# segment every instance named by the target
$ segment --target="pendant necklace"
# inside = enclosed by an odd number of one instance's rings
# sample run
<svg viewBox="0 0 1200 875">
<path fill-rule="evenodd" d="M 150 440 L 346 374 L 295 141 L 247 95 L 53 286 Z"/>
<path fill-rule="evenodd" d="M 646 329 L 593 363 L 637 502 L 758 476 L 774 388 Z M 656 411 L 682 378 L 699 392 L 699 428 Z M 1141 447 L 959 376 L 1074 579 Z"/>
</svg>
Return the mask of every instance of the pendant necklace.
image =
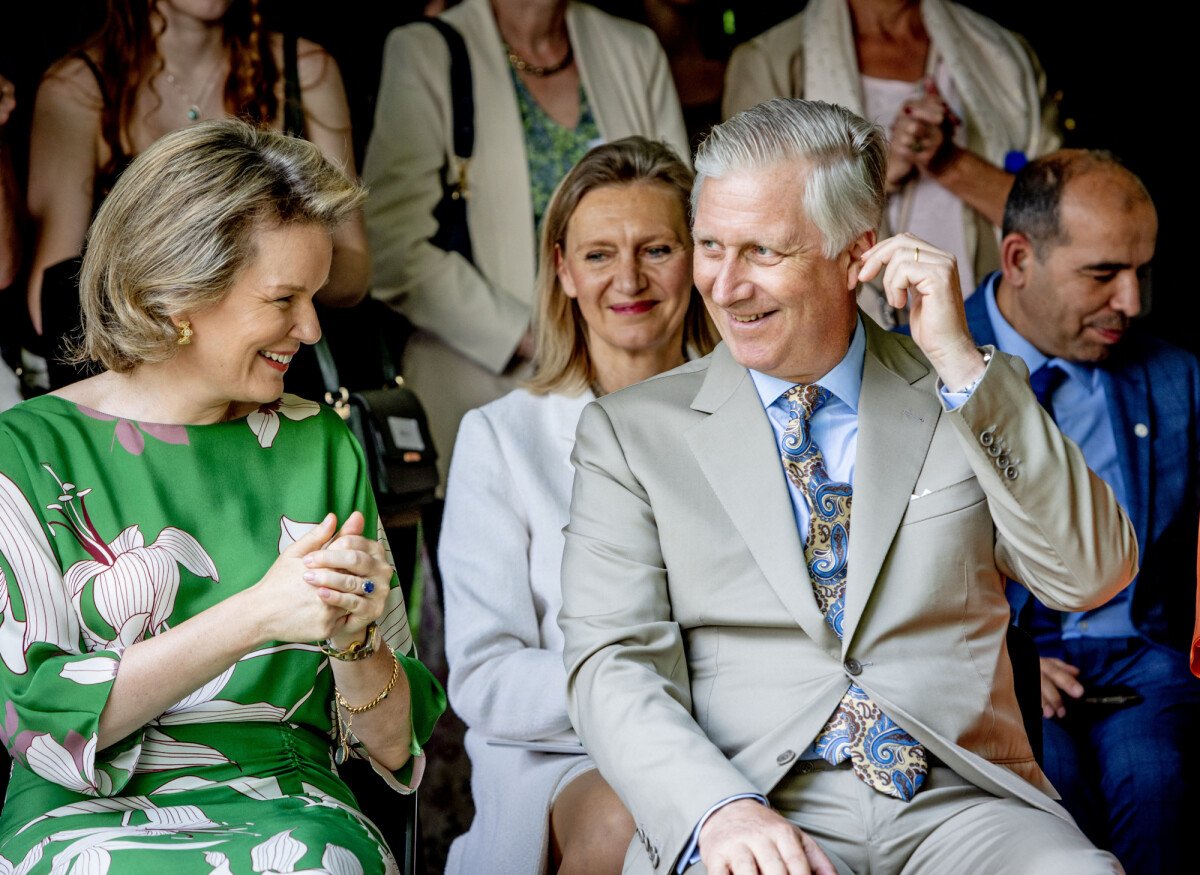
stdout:
<svg viewBox="0 0 1200 875">
<path fill-rule="evenodd" d="M 224 65 L 222 63 L 218 63 L 198 99 L 194 100 L 181 85 L 177 76 L 169 69 L 165 71 L 165 79 L 183 99 L 187 107 L 186 113 L 188 120 L 193 122 L 199 120 L 201 116 L 201 107 L 207 101 L 220 77 L 220 73 Z"/>
</svg>

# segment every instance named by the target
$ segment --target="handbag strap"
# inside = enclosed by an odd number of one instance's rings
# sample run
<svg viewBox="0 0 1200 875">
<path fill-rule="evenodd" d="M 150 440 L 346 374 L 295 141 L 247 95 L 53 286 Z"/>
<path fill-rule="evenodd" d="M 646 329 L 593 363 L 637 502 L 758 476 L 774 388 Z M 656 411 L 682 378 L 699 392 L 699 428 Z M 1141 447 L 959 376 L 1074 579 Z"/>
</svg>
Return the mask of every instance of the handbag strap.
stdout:
<svg viewBox="0 0 1200 875">
<path fill-rule="evenodd" d="M 398 378 L 399 370 L 385 331 L 390 326 L 387 319 L 387 311 L 383 310 L 376 318 L 367 319 L 371 326 L 364 328 L 373 336 L 377 349 L 380 367 L 385 386 L 392 386 L 403 382 Z M 313 346 L 315 355 L 325 389 L 331 399 L 330 403 L 342 397 L 346 390 L 342 382 L 333 352 L 324 334 Z M 382 309 L 385 306 L 368 298 L 360 307 L 378 307 Z"/>
<path fill-rule="evenodd" d="M 343 389 L 334 357 L 324 335 L 313 346 L 314 352 L 326 391 L 327 400 L 331 405 L 342 396 Z"/>
<path fill-rule="evenodd" d="M 472 71 L 465 43 L 460 33 L 452 26 L 440 19 L 431 17 L 423 20 L 438 31 L 446 42 L 450 57 L 450 74 L 453 146 L 454 155 L 464 162 L 472 156 L 474 143 L 474 105 Z"/>
</svg>

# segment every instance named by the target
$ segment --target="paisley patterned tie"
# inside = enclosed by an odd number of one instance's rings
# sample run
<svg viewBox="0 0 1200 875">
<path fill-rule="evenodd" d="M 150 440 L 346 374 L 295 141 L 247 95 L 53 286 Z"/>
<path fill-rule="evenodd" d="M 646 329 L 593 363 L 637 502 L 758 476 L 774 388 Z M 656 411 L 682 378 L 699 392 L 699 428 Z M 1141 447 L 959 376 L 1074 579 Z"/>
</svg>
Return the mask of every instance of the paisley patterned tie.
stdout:
<svg viewBox="0 0 1200 875">
<path fill-rule="evenodd" d="M 811 514 L 805 549 L 806 564 L 819 607 L 839 639 L 843 637 L 844 603 L 852 490 L 851 484 L 830 480 L 821 450 L 813 440 L 809 428 L 810 416 L 829 398 L 829 391 L 816 385 L 796 385 L 782 396 L 790 415 L 782 442 L 782 461 L 788 477 L 801 492 Z M 926 751 L 919 743 L 890 719 L 857 684 L 852 684 L 815 742 L 815 751 L 833 765 L 849 758 L 856 775 L 873 789 L 908 802 L 920 788 L 928 771 Z"/>
</svg>

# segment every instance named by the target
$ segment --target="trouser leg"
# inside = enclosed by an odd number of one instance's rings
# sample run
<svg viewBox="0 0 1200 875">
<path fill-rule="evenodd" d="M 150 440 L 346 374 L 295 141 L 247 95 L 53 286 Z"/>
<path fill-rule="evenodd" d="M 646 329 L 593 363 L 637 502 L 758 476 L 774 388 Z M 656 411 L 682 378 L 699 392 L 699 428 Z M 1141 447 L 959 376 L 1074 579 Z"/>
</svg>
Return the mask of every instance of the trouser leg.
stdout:
<svg viewBox="0 0 1200 875">
<path fill-rule="evenodd" d="M 1096 848 L 1072 822 L 1020 800 L 996 797 L 974 786 L 943 765 L 934 764 L 921 791 L 908 803 L 877 793 L 855 777 L 849 769 L 817 770 L 807 774 L 791 773 L 769 796 L 773 806 L 815 839 L 832 856 L 856 875 L 943 875 L 956 872 L 977 875 L 1109 875 L 1123 871 L 1113 856 Z"/>
</svg>

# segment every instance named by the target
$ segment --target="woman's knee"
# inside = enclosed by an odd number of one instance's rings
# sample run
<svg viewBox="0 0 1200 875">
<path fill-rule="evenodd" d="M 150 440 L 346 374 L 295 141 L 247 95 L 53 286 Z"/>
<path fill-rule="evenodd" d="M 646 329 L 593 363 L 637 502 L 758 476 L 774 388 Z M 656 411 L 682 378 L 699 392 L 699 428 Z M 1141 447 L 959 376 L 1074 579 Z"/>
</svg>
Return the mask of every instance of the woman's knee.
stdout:
<svg viewBox="0 0 1200 875">
<path fill-rule="evenodd" d="M 590 771 L 576 778 L 560 793 L 551 811 L 552 835 L 556 858 L 563 872 L 573 871 L 586 872 L 619 871 L 627 848 L 635 830 L 633 819 L 617 795 L 597 771 Z"/>
</svg>

